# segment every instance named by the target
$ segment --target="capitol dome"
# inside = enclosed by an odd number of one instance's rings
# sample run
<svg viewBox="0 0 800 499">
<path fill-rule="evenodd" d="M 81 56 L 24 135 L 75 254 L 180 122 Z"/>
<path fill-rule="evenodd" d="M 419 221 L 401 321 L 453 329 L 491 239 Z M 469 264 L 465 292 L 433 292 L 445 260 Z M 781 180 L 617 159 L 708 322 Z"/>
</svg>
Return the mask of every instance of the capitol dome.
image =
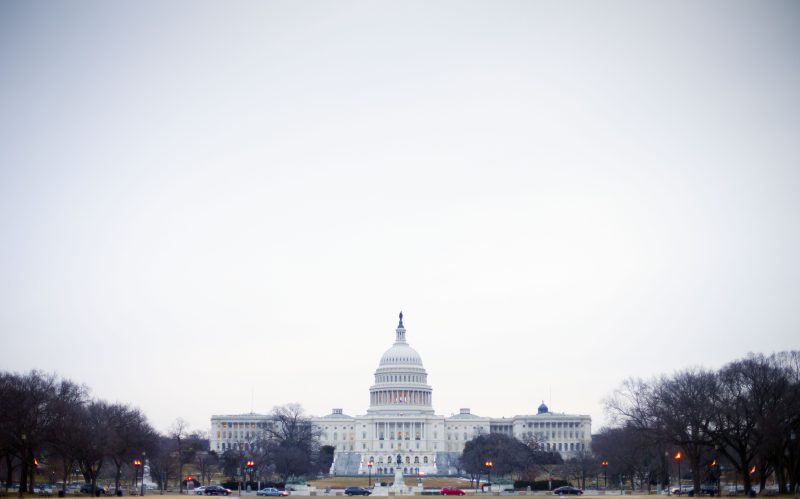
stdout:
<svg viewBox="0 0 800 499">
<path fill-rule="evenodd" d="M 418 352 L 406 343 L 396 343 L 382 355 L 379 365 L 381 367 L 391 365 L 416 365 L 422 367 L 422 360 Z"/>
<path fill-rule="evenodd" d="M 378 367 L 374 375 L 374 383 L 370 389 L 370 408 L 367 413 L 433 413 L 431 396 L 432 390 L 427 383 L 427 373 L 424 368 L 421 357 L 406 341 L 402 311 L 400 313 L 395 342 L 381 357 Z"/>
</svg>

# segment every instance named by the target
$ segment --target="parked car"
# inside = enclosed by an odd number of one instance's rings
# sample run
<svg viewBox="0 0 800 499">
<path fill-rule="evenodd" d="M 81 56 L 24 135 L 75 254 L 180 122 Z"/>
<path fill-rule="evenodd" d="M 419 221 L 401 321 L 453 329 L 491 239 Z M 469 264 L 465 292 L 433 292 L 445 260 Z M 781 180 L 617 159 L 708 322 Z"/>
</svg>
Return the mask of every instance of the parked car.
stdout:
<svg viewBox="0 0 800 499">
<path fill-rule="evenodd" d="M 231 490 L 217 485 L 210 485 L 206 486 L 203 492 L 204 495 L 220 495 L 227 496 L 231 494 Z"/>
<path fill-rule="evenodd" d="M 42 485 L 38 485 L 35 490 L 35 494 L 45 496 L 50 496 L 53 494 L 53 490 L 49 485 L 43 484 Z"/>
<path fill-rule="evenodd" d="M 371 495 L 371 491 L 367 489 L 360 487 L 348 487 L 344 490 L 344 494 L 348 496 L 359 495 L 367 496 Z"/>
<path fill-rule="evenodd" d="M 203 495 L 205 490 L 208 487 L 206 486 L 201 486 L 194 488 L 194 491 L 195 495 Z"/>
<path fill-rule="evenodd" d="M 682 485 L 678 486 L 672 487 L 671 492 L 674 495 L 688 494 L 691 492 L 693 495 L 693 486 L 689 485 Z"/>
<path fill-rule="evenodd" d="M 583 495 L 583 490 L 570 486 L 563 486 L 557 488 L 552 491 L 553 494 L 558 495 Z"/>
<path fill-rule="evenodd" d="M 95 485 L 94 494 L 92 491 L 92 485 L 89 483 L 85 483 L 80 487 L 80 492 L 84 494 L 97 495 L 106 495 L 106 490 L 102 487 L 98 485 Z"/>
<path fill-rule="evenodd" d="M 289 492 L 284 490 L 283 491 L 273 487 L 267 487 L 257 491 L 256 496 L 269 496 L 284 497 L 289 495 Z"/>
<path fill-rule="evenodd" d="M 440 491 L 440 495 L 452 495 L 463 496 L 465 495 L 465 491 L 460 489 L 448 488 L 442 488 Z"/>
<path fill-rule="evenodd" d="M 700 485 L 700 495 L 719 496 L 719 489 L 716 484 L 710 483 L 705 483 Z M 694 495 L 693 493 L 689 495 Z"/>
</svg>

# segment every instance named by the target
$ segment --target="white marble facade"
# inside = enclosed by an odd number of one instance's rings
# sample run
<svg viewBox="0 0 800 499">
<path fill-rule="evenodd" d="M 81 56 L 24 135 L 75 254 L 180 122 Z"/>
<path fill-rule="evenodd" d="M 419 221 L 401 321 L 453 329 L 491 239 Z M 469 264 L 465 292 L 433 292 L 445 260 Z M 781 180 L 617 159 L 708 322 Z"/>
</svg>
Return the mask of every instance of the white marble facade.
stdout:
<svg viewBox="0 0 800 499">
<path fill-rule="evenodd" d="M 337 448 L 331 473 L 346 475 L 367 474 L 369 461 L 373 461 L 372 475 L 393 475 L 396 468 L 401 468 L 404 474 L 451 474 L 457 471 L 453 464 L 462 451 L 466 442 L 481 434 L 502 433 L 521 439 L 530 438 L 561 454 L 566 459 L 589 449 L 591 441 L 591 418 L 587 415 L 570 415 L 553 413 L 542 403 L 535 414 L 500 418 L 481 417 L 470 413 L 470 409 L 461 409 L 459 414 L 447 417 L 435 414 L 432 404 L 432 388 L 427 383 L 427 374 L 419 354 L 408 344 L 401 313 L 394 344 L 382 355 L 370 390 L 370 404 L 366 415 L 352 416 L 344 414 L 342 409 L 335 409 L 327 416 L 313 418 L 313 422 L 320 430 L 322 444 Z M 269 415 L 244 414 L 211 416 L 210 449 L 222 452 L 230 448 L 247 448 L 271 421 Z"/>
</svg>

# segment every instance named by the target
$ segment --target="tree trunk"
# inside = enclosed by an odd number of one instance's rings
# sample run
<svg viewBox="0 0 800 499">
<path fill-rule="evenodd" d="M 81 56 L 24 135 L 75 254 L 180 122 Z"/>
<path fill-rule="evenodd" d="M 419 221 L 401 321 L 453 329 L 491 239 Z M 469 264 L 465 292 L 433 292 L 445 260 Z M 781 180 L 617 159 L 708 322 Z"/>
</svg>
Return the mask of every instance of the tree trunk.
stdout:
<svg viewBox="0 0 800 499">
<path fill-rule="evenodd" d="M 184 465 L 182 459 L 181 453 L 179 450 L 179 490 L 181 495 L 183 492 L 183 467 Z"/>
<path fill-rule="evenodd" d="M 116 473 L 115 474 L 115 490 L 119 490 L 121 477 L 121 463 L 117 463 L 115 460 Z"/>
<path fill-rule="evenodd" d="M 13 457 L 10 453 L 5 455 L 6 463 L 6 473 L 5 488 L 5 492 L 8 493 L 8 489 L 13 479 L 13 466 L 12 468 L 13 461 Z"/>
<path fill-rule="evenodd" d="M 27 452 L 22 453 L 23 458 L 21 460 L 20 470 L 19 491 L 20 493 L 28 491 L 28 471 Z"/>
<path fill-rule="evenodd" d="M 66 495 L 66 485 L 71 469 L 71 463 L 69 463 L 67 459 L 62 459 L 62 490 Z"/>
<path fill-rule="evenodd" d="M 29 484 L 28 491 L 32 493 L 35 491 L 35 485 L 36 465 L 29 467 Z M 31 449 L 28 462 L 32 464 L 34 463 L 34 455 Z"/>
</svg>

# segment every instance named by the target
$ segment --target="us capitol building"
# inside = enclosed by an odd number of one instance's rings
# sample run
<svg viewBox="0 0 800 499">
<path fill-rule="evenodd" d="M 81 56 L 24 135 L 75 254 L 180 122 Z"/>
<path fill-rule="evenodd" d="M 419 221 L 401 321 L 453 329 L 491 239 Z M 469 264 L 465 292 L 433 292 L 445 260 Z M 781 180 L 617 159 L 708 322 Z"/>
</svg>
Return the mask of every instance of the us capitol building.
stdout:
<svg viewBox="0 0 800 499">
<path fill-rule="evenodd" d="M 372 474 L 392 474 L 401 467 L 404 474 L 457 474 L 456 463 L 467 441 L 481 434 L 501 433 L 521 439 L 533 439 L 547 449 L 560 453 L 565 460 L 589 448 L 591 441 L 591 416 L 552 413 L 543 402 L 535 414 L 500 418 L 483 417 L 472 414 L 468 408 L 461 409 L 459 414 L 448 417 L 435 414 L 432 404 L 432 387 L 427 384 L 427 374 L 420 355 L 408 344 L 401 311 L 394 344 L 382 356 L 374 375 L 374 383 L 369 390 L 370 405 L 365 416 L 349 416 L 336 407 L 328 416 L 311 418 L 321 435 L 321 445 L 334 446 L 335 452 L 331 473 L 339 475 L 367 474 L 369 461 L 373 462 Z M 216 415 L 211 417 L 210 448 L 220 453 L 236 448 L 246 451 L 272 421 L 271 415 L 250 414 Z"/>
</svg>

